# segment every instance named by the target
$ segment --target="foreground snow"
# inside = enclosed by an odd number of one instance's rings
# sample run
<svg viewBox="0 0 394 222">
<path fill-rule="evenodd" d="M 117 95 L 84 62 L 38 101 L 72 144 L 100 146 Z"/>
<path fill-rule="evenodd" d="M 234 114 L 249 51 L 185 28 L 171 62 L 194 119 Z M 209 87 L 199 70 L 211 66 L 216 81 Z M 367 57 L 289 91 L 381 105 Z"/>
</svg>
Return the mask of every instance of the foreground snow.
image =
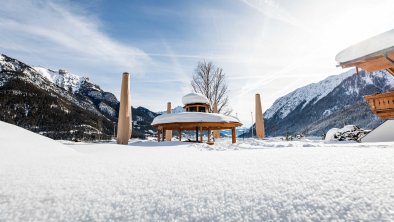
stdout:
<svg viewBox="0 0 394 222">
<path fill-rule="evenodd" d="M 2 142 L 0 150 L 0 221 L 53 220 L 73 221 L 78 220 L 210 220 L 228 221 L 257 220 L 394 220 L 394 143 L 373 144 L 341 143 L 325 143 L 321 141 L 299 141 L 291 142 L 271 140 L 267 141 L 245 140 L 233 145 L 226 141 L 219 142 L 214 146 L 173 142 L 158 143 L 154 142 L 133 141 L 129 146 L 121 146 L 114 144 L 85 144 L 69 143 L 61 144 L 13 126 L 0 122 L 0 138 Z"/>
</svg>

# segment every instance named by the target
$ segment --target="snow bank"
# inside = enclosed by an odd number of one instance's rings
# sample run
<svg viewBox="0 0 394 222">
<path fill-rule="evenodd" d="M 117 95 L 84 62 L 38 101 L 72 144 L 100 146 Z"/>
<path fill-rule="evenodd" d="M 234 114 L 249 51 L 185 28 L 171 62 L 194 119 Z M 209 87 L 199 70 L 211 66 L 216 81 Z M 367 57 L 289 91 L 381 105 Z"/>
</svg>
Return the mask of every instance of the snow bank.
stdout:
<svg viewBox="0 0 394 222">
<path fill-rule="evenodd" d="M 388 120 L 387 120 L 382 124 L 373 130 L 360 140 L 362 141 L 360 142 L 394 142 L 394 138 L 393 134 L 394 130 L 394 120 L 392 119 Z"/>
<path fill-rule="evenodd" d="M 357 59 L 374 53 L 383 50 L 390 48 L 394 48 L 394 29 L 393 29 L 386 32 L 349 47 L 337 54 L 336 58 L 335 58 L 337 62 L 342 63 Z"/>
<path fill-rule="evenodd" d="M 306 140 L 302 141 L 246 140 L 234 145 L 228 140 L 219 140 L 216 145 L 169 142 L 160 143 L 136 141 L 127 146 L 112 144 L 81 144 L 68 142 L 68 146 L 62 145 L 50 139 L 46 140 L 29 132 L 1 123 L 0 128 L 1 141 L 13 146 L 13 151 L 35 149 L 42 146 L 42 153 L 52 152 L 60 153 L 65 147 L 72 147 L 74 151 L 83 154 L 76 156 L 65 155 L 48 160 L 35 155 L 29 157 L 39 161 L 23 163 L 24 157 L 17 165 L 2 161 L 9 156 L 1 143 L 0 159 L 0 221 L 361 221 L 394 221 L 394 187 L 394 176 L 394 143 L 379 144 L 339 143 L 331 144 L 320 141 Z"/>
<path fill-rule="evenodd" d="M 184 105 L 198 103 L 209 104 L 209 101 L 207 97 L 199 93 L 190 93 L 182 97 L 182 102 Z"/>
<path fill-rule="evenodd" d="M 213 113 L 191 112 L 180 112 L 182 113 L 165 114 L 158 116 L 153 120 L 152 125 L 162 124 L 167 123 L 179 123 L 198 122 L 223 122 L 227 123 L 234 122 L 241 122 L 236 117 L 228 116 L 220 114 Z"/>
<path fill-rule="evenodd" d="M 49 138 L 40 135 L 32 132 L 11 124 L 0 121 L 0 139 L 1 143 L 0 150 L 0 162 L 8 162 L 19 163 L 42 158 L 62 157 L 66 155 L 76 155 L 77 153 L 69 147 Z"/>
</svg>

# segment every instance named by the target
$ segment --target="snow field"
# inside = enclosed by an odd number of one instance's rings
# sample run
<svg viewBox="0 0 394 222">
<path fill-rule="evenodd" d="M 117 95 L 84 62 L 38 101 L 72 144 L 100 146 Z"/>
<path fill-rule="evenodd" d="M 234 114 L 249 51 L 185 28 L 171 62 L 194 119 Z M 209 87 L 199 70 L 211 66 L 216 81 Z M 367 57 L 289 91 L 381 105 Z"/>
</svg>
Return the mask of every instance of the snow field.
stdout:
<svg viewBox="0 0 394 222">
<path fill-rule="evenodd" d="M 221 140 L 214 146 L 199 144 L 172 142 L 133 141 L 127 146 L 112 144 L 81 144 L 68 142 L 64 145 L 10 125 L 1 123 L 0 128 L 1 141 L 6 141 L 9 135 L 29 136 L 26 141 L 16 140 L 6 144 L 14 144 L 9 148 L 1 147 L 0 168 L 0 221 L 19 221 L 23 220 L 54 221 L 64 220 L 71 221 L 82 220 L 117 221 L 121 220 L 154 221 L 166 221 L 170 220 L 187 221 L 193 220 L 202 221 L 281 221 L 364 220 L 389 221 L 394 219 L 394 144 L 325 143 L 321 141 L 268 141 L 246 140 L 234 145 L 225 140 Z M 35 149 L 41 147 L 34 156 L 19 155 L 28 149 Z M 2 152 L 11 148 L 16 152 Z"/>
</svg>

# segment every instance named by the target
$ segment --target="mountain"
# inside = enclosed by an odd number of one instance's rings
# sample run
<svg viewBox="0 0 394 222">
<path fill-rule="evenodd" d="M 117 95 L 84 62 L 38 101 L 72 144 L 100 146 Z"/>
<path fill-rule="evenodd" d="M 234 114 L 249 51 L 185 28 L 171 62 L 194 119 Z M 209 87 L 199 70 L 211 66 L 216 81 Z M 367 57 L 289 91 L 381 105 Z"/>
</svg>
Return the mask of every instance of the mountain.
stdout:
<svg viewBox="0 0 394 222">
<path fill-rule="evenodd" d="M 301 134 L 313 136 L 321 136 L 331 128 L 336 127 L 340 128 L 348 124 L 357 125 L 364 128 L 373 129 L 383 122 L 372 113 L 362 96 L 389 91 L 394 89 L 394 77 L 385 71 L 379 71 L 371 73 L 360 71 L 358 76 L 353 69 L 349 71 L 338 75 L 331 76 L 317 83 L 313 83 L 298 89 L 276 100 L 272 106 L 264 113 L 266 135 L 271 136 L 282 136 L 288 134 Z M 246 136 L 250 136 L 251 132 L 250 128 Z"/>
<path fill-rule="evenodd" d="M 184 112 L 184 108 L 181 106 L 178 106 L 174 107 L 172 110 L 171 108 L 172 112 L 173 113 L 177 113 Z M 161 115 L 162 114 L 168 113 L 167 112 L 167 111 L 161 111 L 157 113 Z"/>
<path fill-rule="evenodd" d="M 95 139 L 110 139 L 113 135 L 119 107 L 119 102 L 115 96 L 111 93 L 103 90 L 97 85 L 91 82 L 88 78 L 73 74 L 61 69 L 56 71 L 42 67 L 33 67 L 15 59 L 2 54 L 0 58 L 0 120 L 14 124 L 49 137 L 56 139 L 82 139 L 86 140 Z M 142 107 L 132 108 L 133 122 L 133 136 L 143 137 L 147 134 L 153 134 L 154 129 L 149 125 L 157 114 Z"/>
</svg>

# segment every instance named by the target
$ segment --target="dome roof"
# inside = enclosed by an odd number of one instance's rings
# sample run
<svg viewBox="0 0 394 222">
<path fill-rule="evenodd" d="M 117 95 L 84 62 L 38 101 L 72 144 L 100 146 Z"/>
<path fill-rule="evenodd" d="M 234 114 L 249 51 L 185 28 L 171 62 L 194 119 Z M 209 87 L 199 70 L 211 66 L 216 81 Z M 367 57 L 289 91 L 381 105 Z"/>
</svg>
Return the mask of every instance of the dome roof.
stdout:
<svg viewBox="0 0 394 222">
<path fill-rule="evenodd" d="M 207 97 L 199 93 L 190 93 L 184 96 L 183 95 L 182 101 L 184 105 L 199 103 L 205 104 L 209 104 L 209 101 Z"/>
</svg>

